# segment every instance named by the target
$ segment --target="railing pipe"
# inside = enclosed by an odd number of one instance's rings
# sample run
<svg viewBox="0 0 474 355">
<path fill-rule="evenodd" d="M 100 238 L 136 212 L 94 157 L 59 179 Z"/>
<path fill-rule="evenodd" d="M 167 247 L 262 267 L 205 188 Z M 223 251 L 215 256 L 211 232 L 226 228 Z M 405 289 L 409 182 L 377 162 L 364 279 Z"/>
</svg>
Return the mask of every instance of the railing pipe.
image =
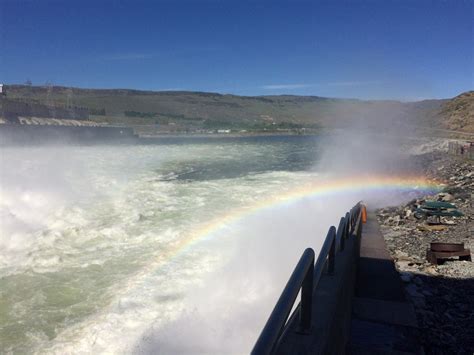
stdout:
<svg viewBox="0 0 474 355">
<path fill-rule="evenodd" d="M 352 234 L 354 231 L 357 223 L 360 217 L 360 202 L 350 210 L 350 225 L 351 225 L 349 233 Z"/>
<path fill-rule="evenodd" d="M 327 260 L 328 265 L 327 270 L 328 274 L 333 274 L 335 269 L 335 258 L 336 252 L 335 254 L 336 248 L 336 232 L 335 227 L 333 227 L 334 229 L 333 239 L 329 249 Z"/>
<path fill-rule="evenodd" d="M 314 284 L 317 285 L 326 266 L 328 255 L 334 241 L 335 240 L 336 230 L 334 226 L 331 226 L 328 232 L 314 267 Z"/>
<path fill-rule="evenodd" d="M 349 234 L 352 234 L 353 230 L 353 222 L 354 208 L 352 208 L 349 212 Z"/>
<path fill-rule="evenodd" d="M 336 238 L 337 250 L 338 251 L 342 251 L 344 250 L 346 234 L 346 219 L 343 217 L 341 217 L 337 230 Z"/>
<path fill-rule="evenodd" d="M 349 237 L 350 231 L 350 214 L 347 212 L 345 216 L 346 226 L 345 224 L 346 231 L 345 235 L 347 239 Z"/>
<path fill-rule="evenodd" d="M 309 331 L 311 327 L 312 305 L 312 301 L 314 285 L 313 283 L 314 273 L 314 264 L 315 254 L 313 249 L 309 249 L 312 251 L 311 266 L 307 270 L 301 288 L 300 318 L 299 331 L 302 333 L 310 332 Z"/>
<path fill-rule="evenodd" d="M 274 308 L 257 341 L 251 353 L 252 355 L 271 354 L 282 332 L 300 289 L 302 288 L 301 298 L 300 319 L 300 326 L 301 330 L 309 329 L 311 325 L 312 299 L 313 283 L 313 271 L 315 254 L 313 249 L 307 248 L 302 255 Z"/>
<path fill-rule="evenodd" d="M 344 250 L 345 242 L 346 239 L 355 235 L 357 239 L 357 248 L 353 251 L 357 254 L 360 247 L 360 240 L 362 231 L 361 210 L 361 204 L 360 202 L 341 218 L 337 231 L 334 225 L 330 227 L 320 251 L 316 263 L 314 262 L 315 256 L 313 249 L 309 248 L 305 250 L 284 289 L 251 353 L 252 355 L 271 354 L 281 339 L 287 321 L 299 291 L 301 288 L 301 303 L 297 309 L 299 312 L 299 321 L 298 332 L 303 333 L 309 333 L 311 326 L 312 304 L 313 290 L 318 286 L 321 276 L 325 271 L 329 274 L 333 273 L 335 269 L 335 264 L 336 252 Z"/>
</svg>

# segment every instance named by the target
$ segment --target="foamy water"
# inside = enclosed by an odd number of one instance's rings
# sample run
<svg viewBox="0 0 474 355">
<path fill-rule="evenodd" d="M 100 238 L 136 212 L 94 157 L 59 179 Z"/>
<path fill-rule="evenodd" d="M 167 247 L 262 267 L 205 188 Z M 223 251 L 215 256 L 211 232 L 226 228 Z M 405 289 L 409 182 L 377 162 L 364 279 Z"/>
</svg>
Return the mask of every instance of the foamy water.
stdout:
<svg viewBox="0 0 474 355">
<path fill-rule="evenodd" d="M 340 216 L 363 196 L 356 191 L 337 197 L 327 196 L 300 198 L 291 202 L 254 210 L 237 218 L 227 218 L 274 196 L 284 195 L 321 176 L 314 168 L 319 156 L 318 147 L 312 139 L 295 137 L 262 140 L 239 140 L 223 143 L 129 146 L 5 148 L 1 152 L 2 165 L 0 199 L 0 352 L 76 353 L 245 353 L 250 350 L 301 252 L 308 246 L 318 249 L 328 227 L 337 223 Z"/>
<path fill-rule="evenodd" d="M 209 274 L 223 266 L 235 250 L 236 228 L 231 228 L 226 236 L 215 236 L 177 254 L 173 247 L 190 232 L 227 211 L 247 205 L 276 192 L 289 189 L 300 181 L 311 178 L 312 174 L 296 167 L 293 172 L 273 168 L 284 165 L 290 151 L 288 145 L 235 144 L 84 147 L 7 148 L 2 150 L 1 203 L 0 273 L 1 277 L 0 341 L 5 351 L 106 351 L 119 352 L 134 347 L 146 329 L 170 322 L 183 312 L 187 295 L 202 283 Z"/>
</svg>

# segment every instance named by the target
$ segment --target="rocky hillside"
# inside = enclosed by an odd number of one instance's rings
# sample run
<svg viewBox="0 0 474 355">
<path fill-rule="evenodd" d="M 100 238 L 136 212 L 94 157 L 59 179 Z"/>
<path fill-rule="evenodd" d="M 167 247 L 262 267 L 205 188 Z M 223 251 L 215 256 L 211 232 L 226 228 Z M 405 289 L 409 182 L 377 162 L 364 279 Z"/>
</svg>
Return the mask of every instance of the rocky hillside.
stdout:
<svg viewBox="0 0 474 355">
<path fill-rule="evenodd" d="M 474 91 L 470 91 L 462 94 L 445 103 L 441 110 L 441 117 L 444 118 L 442 123 L 445 129 L 474 133 Z"/>
<path fill-rule="evenodd" d="M 29 102 L 55 105 L 83 107 L 88 108 L 94 121 L 114 124 L 171 126 L 189 130 L 228 128 L 233 129 L 250 129 L 333 128 L 355 128 L 412 132 L 414 127 L 463 130 L 472 130 L 473 104 L 473 92 L 463 94 L 452 100 L 428 100 L 416 102 L 378 101 L 327 98 L 315 96 L 294 96 L 290 95 L 249 97 L 214 93 L 174 91 L 162 92 L 121 89 L 92 89 L 70 88 L 55 86 L 41 86 L 7 85 L 8 98 L 25 100 Z M 465 125 L 465 121 L 472 122 Z M 470 116 L 469 120 L 463 119 Z"/>
<path fill-rule="evenodd" d="M 474 258 L 474 207 L 472 197 L 474 193 L 474 167 L 472 161 L 457 159 L 439 152 L 412 157 L 413 163 L 420 168 L 420 172 L 429 178 L 446 182 L 443 192 L 411 201 L 405 205 L 385 208 L 378 211 L 379 222 L 388 248 L 395 262 L 401 278 L 404 282 L 407 297 L 412 302 L 417 315 L 421 338 L 426 354 L 473 354 L 474 350 L 474 277 L 474 262 L 457 258 L 442 261 L 439 265 L 433 265 L 426 258 L 427 250 L 432 242 L 451 243 L 464 243 L 464 247 L 470 249 L 472 261 Z M 457 209 L 464 214 L 460 217 L 441 217 L 441 224 L 431 222 L 426 218 L 416 219 L 414 211 L 427 200 L 434 200 L 448 202 L 455 205 Z"/>
</svg>

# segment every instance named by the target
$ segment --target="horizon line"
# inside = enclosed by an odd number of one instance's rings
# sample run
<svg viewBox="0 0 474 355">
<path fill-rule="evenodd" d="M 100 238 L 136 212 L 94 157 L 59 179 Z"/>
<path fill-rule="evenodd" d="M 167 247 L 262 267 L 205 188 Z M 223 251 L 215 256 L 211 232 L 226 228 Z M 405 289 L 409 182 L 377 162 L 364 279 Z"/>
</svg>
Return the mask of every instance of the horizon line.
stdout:
<svg viewBox="0 0 474 355">
<path fill-rule="evenodd" d="M 392 101 L 408 103 L 411 102 L 418 102 L 434 100 L 448 100 L 468 92 L 474 91 L 474 88 L 466 91 L 461 91 L 453 97 L 426 97 L 404 98 L 382 98 L 378 99 L 374 98 L 363 98 L 336 96 L 323 96 L 315 94 L 302 94 L 288 93 L 270 94 L 248 95 L 238 94 L 222 91 L 214 91 L 196 90 L 180 88 L 158 89 L 152 89 L 117 87 L 95 87 L 73 86 L 62 84 L 47 83 L 35 85 L 35 84 L 30 85 L 23 83 L 0 83 L 0 85 L 7 86 L 37 87 L 42 88 L 53 87 L 86 90 L 122 90 L 148 92 L 159 93 L 168 93 L 173 92 L 177 93 L 181 92 L 192 93 L 197 93 L 214 94 L 224 96 L 249 97 L 279 97 L 283 96 L 300 97 L 308 97 L 326 99 L 353 100 L 360 101 Z"/>
</svg>

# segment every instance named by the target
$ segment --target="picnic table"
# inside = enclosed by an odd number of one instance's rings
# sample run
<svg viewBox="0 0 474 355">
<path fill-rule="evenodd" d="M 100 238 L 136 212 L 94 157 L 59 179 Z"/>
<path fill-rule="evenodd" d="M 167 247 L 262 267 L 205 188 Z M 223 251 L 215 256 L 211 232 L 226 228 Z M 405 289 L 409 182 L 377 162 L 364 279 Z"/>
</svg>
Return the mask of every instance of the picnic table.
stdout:
<svg viewBox="0 0 474 355">
<path fill-rule="evenodd" d="M 434 216 L 437 218 L 437 222 L 440 223 L 440 219 L 443 215 L 443 217 L 458 217 L 463 216 L 463 213 L 459 211 L 455 205 L 447 202 L 439 201 L 426 201 L 416 209 L 414 213 L 415 218 L 419 219 Z"/>
</svg>

